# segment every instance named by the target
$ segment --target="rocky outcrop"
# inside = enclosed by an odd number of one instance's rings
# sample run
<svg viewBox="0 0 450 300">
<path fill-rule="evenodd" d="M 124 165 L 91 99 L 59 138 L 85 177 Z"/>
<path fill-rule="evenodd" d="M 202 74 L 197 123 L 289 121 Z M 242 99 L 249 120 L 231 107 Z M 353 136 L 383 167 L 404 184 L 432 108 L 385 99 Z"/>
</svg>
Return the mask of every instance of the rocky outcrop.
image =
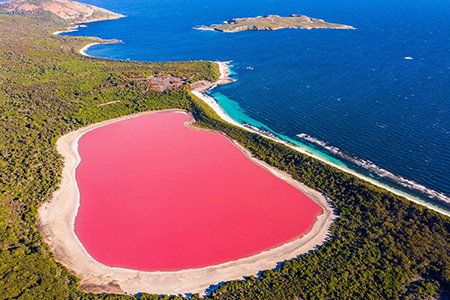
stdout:
<svg viewBox="0 0 450 300">
<path fill-rule="evenodd" d="M 261 31 L 270 30 L 274 30 L 274 29 L 268 26 L 258 26 L 252 25 L 254 26 L 240 26 L 229 29 L 225 29 L 221 30 L 220 28 L 214 30 L 225 32 L 233 32 L 249 30 L 257 30 Z"/>
<path fill-rule="evenodd" d="M 38 18 L 47 19 L 52 17 L 73 23 L 81 23 L 90 22 L 120 18 L 125 16 L 94 6 L 67 0 L 8 0 L 10 1 L 0 2 L 0 12 L 5 14 L 31 16 Z"/>
<path fill-rule="evenodd" d="M 209 26 L 202 26 L 195 28 L 202 30 L 214 30 L 224 32 L 236 32 L 240 31 L 253 30 L 257 31 L 262 30 L 275 30 L 285 28 L 293 28 L 308 29 L 319 28 L 342 29 L 356 29 L 351 26 L 333 23 L 328 23 L 321 19 L 316 19 L 303 15 L 293 14 L 288 17 L 281 17 L 277 15 L 260 16 L 253 18 L 235 18 L 227 20 L 224 24 L 216 24 Z"/>
</svg>

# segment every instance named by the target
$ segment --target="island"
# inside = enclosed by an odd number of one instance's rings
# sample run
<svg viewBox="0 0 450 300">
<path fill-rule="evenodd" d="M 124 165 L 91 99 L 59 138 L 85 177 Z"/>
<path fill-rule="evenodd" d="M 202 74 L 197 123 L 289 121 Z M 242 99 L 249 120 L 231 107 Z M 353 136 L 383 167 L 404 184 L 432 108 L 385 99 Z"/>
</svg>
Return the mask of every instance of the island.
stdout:
<svg viewBox="0 0 450 300">
<path fill-rule="evenodd" d="M 188 124 L 197 128 L 221 133 L 237 144 L 251 157 L 313 190 L 326 201 L 335 217 L 323 243 L 319 240 L 313 250 L 290 260 L 282 258 L 276 268 L 264 268 L 255 276 L 240 276 L 238 280 L 222 281 L 201 292 L 207 300 L 251 299 L 447 299 L 450 292 L 450 218 L 363 179 L 296 150 L 293 146 L 259 134 L 231 120 L 215 101 L 203 92 L 218 84 L 227 82 L 227 64 L 202 61 L 166 62 L 159 63 L 113 60 L 84 56 L 79 53 L 85 46 L 98 40 L 87 37 L 62 36 L 54 33 L 64 31 L 80 19 L 64 19 L 53 13 L 9 10 L 11 1 L 0 3 L 0 282 L 0 299 L 98 299 L 121 300 L 170 299 L 174 300 L 201 299 L 198 293 L 168 292 L 166 296 L 152 288 L 145 290 L 135 285 L 143 276 L 121 268 L 113 268 L 124 276 L 127 285 L 139 290 L 137 294 L 127 290 L 109 273 L 96 273 L 102 266 L 87 270 L 99 276 L 96 284 L 88 284 L 60 260 L 66 253 L 52 250 L 55 244 L 48 241 L 42 221 L 43 211 L 58 197 L 66 201 L 55 202 L 68 207 L 75 204 L 58 191 L 65 186 L 67 192 L 76 185 L 66 186 L 64 179 L 75 159 L 68 161 L 58 150 L 62 138 L 121 120 L 149 115 L 158 111 L 182 111 L 196 119 Z M 41 4 L 47 6 L 63 0 L 15 0 L 28 7 Z M 162 273 L 155 280 L 164 279 L 174 284 L 185 282 L 187 271 L 171 280 Z M 196 277 L 200 280 L 223 275 L 230 269 L 220 269 L 221 273 L 211 270 L 208 277 Z M 54 227 L 73 232 L 71 224 L 55 222 Z M 186 217 L 186 222 L 204 215 L 195 214 Z M 62 210 L 55 210 L 55 217 L 63 216 Z M 216 210 L 215 216 L 223 218 L 222 210 Z M 192 242 L 184 247 L 197 247 Z M 74 264 L 82 266 L 76 258 Z"/>
<path fill-rule="evenodd" d="M 304 15 L 293 14 L 288 17 L 283 17 L 276 15 L 259 16 L 252 18 L 236 18 L 230 19 L 224 22 L 226 24 L 214 24 L 210 26 L 201 26 L 194 28 L 200 30 L 211 30 L 223 32 L 234 32 L 252 30 L 258 31 L 275 30 L 286 28 L 303 29 L 314 29 L 318 28 L 339 29 L 355 29 L 354 27 L 346 25 L 326 22 L 321 19 L 315 19 Z"/>
</svg>

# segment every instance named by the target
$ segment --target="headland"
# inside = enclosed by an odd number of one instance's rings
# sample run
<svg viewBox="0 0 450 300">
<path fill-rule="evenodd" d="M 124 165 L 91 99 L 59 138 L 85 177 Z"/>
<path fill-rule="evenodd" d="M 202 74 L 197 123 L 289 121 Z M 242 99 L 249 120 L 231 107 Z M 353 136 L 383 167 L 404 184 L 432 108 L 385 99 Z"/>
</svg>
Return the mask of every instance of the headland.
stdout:
<svg viewBox="0 0 450 300">
<path fill-rule="evenodd" d="M 118 14 L 95 6 L 73 1 L 65 0 L 30 1 L 28 0 L 7 0 L 9 1 L 0 2 L 0 13 L 15 15 L 31 16 L 34 18 L 52 18 L 53 20 L 66 21 L 73 23 L 84 23 L 116 19 L 125 17 L 124 15 Z"/>
<path fill-rule="evenodd" d="M 431 269 L 440 276 L 447 270 L 446 259 L 446 226 L 448 219 L 408 202 L 382 190 L 348 176 L 349 180 L 339 180 L 335 191 L 325 188 L 328 186 L 312 184 L 330 195 L 342 214 L 336 230 L 338 237 L 326 246 L 316 250 L 313 254 L 285 263 L 281 269 L 266 273 L 276 275 L 270 278 L 275 287 L 282 285 L 284 290 L 267 288 L 265 277 L 262 272 L 262 280 L 247 279 L 243 281 L 224 284 L 214 293 L 224 298 L 236 298 L 232 290 L 250 295 L 271 298 L 283 297 L 290 298 L 299 294 L 284 294 L 284 292 L 294 288 L 308 289 L 314 292 L 319 289 L 335 291 L 331 286 L 323 287 L 322 283 L 336 282 L 342 291 L 338 295 L 369 295 L 373 296 L 372 292 L 386 289 L 387 293 L 398 294 L 403 293 L 407 278 L 422 279 L 421 272 L 407 268 L 402 270 L 407 277 L 397 282 L 395 287 L 380 284 L 378 278 L 372 278 L 364 266 L 374 266 L 377 273 L 389 276 L 399 274 L 392 272 L 382 273 L 388 270 L 398 270 L 398 258 L 391 255 L 394 251 L 402 255 L 401 259 L 406 258 L 426 272 Z M 66 270 L 60 266 L 55 271 L 53 257 L 49 255 L 51 262 L 45 262 L 40 254 L 36 265 L 31 259 L 38 251 L 49 254 L 47 246 L 41 247 L 34 243 L 28 245 L 21 243 L 19 248 L 8 248 L 3 252 L 14 254 L 26 249 L 27 254 L 6 262 L 6 267 L 10 272 L 12 280 L 2 285 L 4 292 L 17 291 L 17 287 L 28 283 L 26 292 L 40 293 L 50 298 L 61 290 L 65 291 L 62 295 L 68 295 L 69 291 L 78 290 L 77 283 L 73 283 L 68 291 L 66 284 L 71 280 Z M 34 170 L 23 163 L 32 155 L 22 156 L 23 160 L 11 159 L 6 161 L 17 170 L 19 164 L 28 169 Z M 103 274 L 108 289 L 122 291 L 121 286 L 107 275 Z M 353 278 L 363 278 L 364 284 L 360 285 L 347 282 L 343 276 L 349 274 Z M 23 195 L 34 192 L 34 188 L 26 190 L 27 186 L 22 187 L 14 182 L 14 190 L 24 191 Z M 30 220 L 31 227 L 25 227 L 34 229 L 34 220 L 31 213 L 25 212 L 23 220 Z M 36 285 L 34 281 L 24 282 L 21 278 L 30 274 L 41 284 Z M 5 139 L 13 141 L 9 144 L 17 149 L 24 148 L 16 141 L 5 135 Z M 366 244 L 361 245 L 361 233 L 365 236 L 370 236 L 370 245 Z M 377 255 L 348 256 L 349 250 L 351 254 L 364 253 L 368 254 L 367 250 Z M 20 239 L 27 241 L 35 231 L 31 230 Z M 396 242 L 388 245 L 381 243 L 379 237 Z M 344 233 L 348 237 L 345 244 L 341 244 L 340 233 Z M 361 202 L 349 202 L 355 195 L 360 196 Z M 322 172 L 309 174 L 319 181 Z M 39 134 L 37 129 L 30 125 L 27 131 Z M 306 164 L 317 164 L 314 160 L 305 157 Z M 15 172 L 11 172 L 5 180 L 14 180 Z M 24 98 L 22 107 L 28 106 L 30 102 L 28 98 Z M 305 280 L 304 274 L 314 274 L 313 279 Z M 72 88 L 72 83 L 66 86 L 63 80 L 60 88 Z M 37 153 L 48 153 L 39 148 L 31 148 Z M 70 122 L 63 118 L 59 122 L 75 125 L 74 121 Z M 342 173 L 324 166 L 334 175 Z M 47 194 L 40 192 L 41 199 L 47 199 Z M 378 201 L 380 194 L 386 197 L 383 202 Z M 19 201 L 30 201 L 23 196 L 20 196 Z M 430 257 L 428 249 L 433 249 L 434 256 Z M 47 179 L 56 178 L 50 174 L 43 177 Z M 356 187 L 356 191 L 349 191 L 348 186 Z M 94 59 L 83 59 L 84 62 L 95 62 Z M 4 119 L 4 125 L 15 119 Z M 60 169 L 53 168 L 55 174 L 60 174 Z M 418 237 L 422 239 L 420 244 L 415 243 Z M 46 107 L 55 107 L 53 101 Z M 34 116 L 25 109 L 24 114 Z M 43 160 L 44 166 L 52 164 Z M 433 277 L 440 281 L 443 282 L 442 277 Z M 380 299 L 386 294 L 376 294 Z M 322 272 L 317 270 L 332 270 L 331 272 Z M 361 192 L 360 187 L 369 189 Z M 383 248 L 384 251 L 371 251 Z M 89 78 L 95 81 L 95 75 Z M 61 111 L 61 116 L 68 116 Z M 134 278 L 139 281 L 139 274 Z M 14 112 L 18 109 L 11 106 Z M 52 152 L 55 147 L 52 141 Z M 401 249 L 409 249 L 403 253 Z M 319 266 L 315 270 L 312 265 Z M 56 188 L 57 183 L 51 183 Z M 23 226 L 18 221 L 17 226 Z M 434 228 L 431 234 L 429 228 Z M 309 293 L 302 298 L 308 298 Z M 55 75 L 62 74 L 54 71 Z M 323 259 L 315 260 L 318 256 Z M 28 125 L 35 124 L 28 121 Z M 38 144 L 32 142 L 28 145 Z M 44 274 L 42 270 L 49 271 Z M 9 297 L 15 298 L 17 294 Z M 44 102 L 47 97 L 42 97 Z M 435 247 L 442 244 L 441 248 Z M 51 160 L 55 156 L 49 156 Z M 35 180 L 39 185 L 43 184 Z M 101 286 L 97 289 L 101 292 Z M 37 64 L 42 65 L 40 60 Z"/>
</svg>

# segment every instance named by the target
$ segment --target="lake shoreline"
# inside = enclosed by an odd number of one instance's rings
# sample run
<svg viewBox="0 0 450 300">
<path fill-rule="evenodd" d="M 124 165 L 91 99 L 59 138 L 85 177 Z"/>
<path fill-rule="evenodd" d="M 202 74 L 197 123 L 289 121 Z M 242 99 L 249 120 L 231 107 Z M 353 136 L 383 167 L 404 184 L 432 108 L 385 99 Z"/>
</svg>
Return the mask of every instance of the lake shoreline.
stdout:
<svg viewBox="0 0 450 300">
<path fill-rule="evenodd" d="M 113 119 L 90 125 L 65 135 L 57 141 L 57 151 L 64 156 L 65 164 L 63 171 L 63 177 L 60 187 L 49 202 L 43 204 L 39 211 L 39 229 L 55 256 L 56 260 L 62 263 L 81 279 L 80 286 L 83 291 L 98 293 L 117 293 L 134 294 L 142 292 L 161 294 L 176 294 L 197 293 L 204 294 L 209 287 L 224 281 L 241 279 L 245 276 L 255 276 L 261 271 L 274 268 L 278 263 L 294 258 L 323 244 L 329 236 L 329 228 L 335 217 L 334 213 L 325 196 L 292 179 L 289 175 L 254 159 L 248 151 L 233 141 L 245 155 L 258 165 L 269 171 L 274 175 L 296 187 L 312 200 L 321 206 L 322 211 L 308 233 L 294 240 L 252 256 L 221 264 L 202 268 L 177 271 L 146 272 L 114 267 L 108 267 L 94 260 L 87 252 L 74 233 L 74 224 L 80 201 L 78 187 L 75 178 L 75 170 L 80 160 L 77 150 L 78 142 L 82 135 L 89 131 L 112 123 L 161 111 L 150 111 Z M 193 119 L 186 126 L 192 127 Z M 205 130 L 194 126 L 194 130 Z M 181 111 L 175 109 L 163 111 Z"/>
<path fill-rule="evenodd" d="M 228 263 L 221 265 L 219 271 L 208 269 L 213 267 L 173 272 L 144 272 L 104 266 L 94 261 L 94 265 L 100 269 L 104 267 L 109 268 L 100 272 L 87 268 L 88 275 L 80 281 L 82 289 L 90 292 L 133 293 L 145 292 L 167 294 L 190 293 L 204 293 L 206 288 L 215 283 L 211 283 L 211 278 L 221 278 L 224 273 L 230 274 L 229 270 L 235 266 L 228 265 L 242 260 Z M 391 188 L 346 168 L 336 165 L 306 150 L 275 138 L 264 136 L 277 141 L 283 143 L 297 151 L 313 157 L 362 179 L 396 194 L 448 216 L 450 214 L 425 203 L 406 194 Z M 205 102 L 221 117 L 232 124 L 253 132 L 260 134 L 262 133 L 250 129 L 232 120 L 221 108 L 215 100 L 205 94 L 204 90 L 193 90 L 192 93 Z M 55 244 L 48 234 L 46 226 L 42 221 L 42 211 L 48 214 L 49 205 L 55 200 L 53 199 L 49 202 L 44 204 L 39 211 L 39 217 L 41 221 L 40 229 L 55 255 L 58 260 L 68 254 L 64 248 L 59 245 Z M 326 220 L 322 220 L 321 243 L 327 238 L 328 234 L 328 229 L 334 217 L 325 197 L 316 191 L 311 190 L 323 197 L 322 204 L 325 204 L 330 213 Z M 212 83 L 206 90 L 210 89 L 219 84 L 224 84 L 228 78 L 228 71 L 227 63 L 218 63 L 221 74 L 221 78 L 218 82 Z M 124 119 L 137 116 L 136 114 L 91 125 L 101 126 Z M 233 275 L 237 278 L 219 280 L 214 282 L 228 281 L 252 275 L 252 274 Z M 186 283 L 193 277 L 197 276 L 195 287 Z M 151 282 L 142 283 L 141 276 L 149 275 L 144 273 L 154 273 L 146 277 Z M 61 196 L 64 185 L 61 183 L 61 189 L 56 192 L 54 198 Z M 191 272 L 202 270 L 202 277 L 201 278 Z M 310 232 L 300 239 L 310 238 L 311 241 Z M 301 253 L 304 253 L 315 248 L 320 243 L 316 243 L 312 248 Z M 296 250 L 303 249 L 307 249 L 306 245 L 302 245 Z M 118 274 L 122 277 L 121 281 L 117 280 L 115 276 Z M 76 275 L 81 277 L 78 272 L 69 267 Z M 314 231 L 320 220 L 318 220 L 311 231 Z M 264 252 L 249 258 L 254 258 L 259 255 L 268 253 Z M 209 283 L 205 283 L 205 277 L 209 278 Z M 73 139 L 69 144 L 73 146 L 75 143 Z M 272 268 L 259 268 L 259 271 Z M 76 266 L 79 262 L 75 260 L 73 262 Z M 66 227 L 68 224 L 57 223 Z M 82 55 L 88 56 L 87 54 L 80 51 Z M 158 282 L 159 286 L 155 287 L 155 282 Z M 69 158 L 68 164 L 73 163 Z M 146 112 L 142 114 L 153 113 L 154 112 Z M 288 244 L 275 248 L 278 249 Z M 73 223 L 71 229 L 73 234 Z M 84 130 L 93 130 L 89 129 L 84 128 Z M 324 225 L 328 222 L 328 226 Z M 325 226 L 327 228 L 324 233 Z M 311 246 L 311 242 L 307 246 Z M 273 249 L 266 252 L 273 251 Z"/>
</svg>

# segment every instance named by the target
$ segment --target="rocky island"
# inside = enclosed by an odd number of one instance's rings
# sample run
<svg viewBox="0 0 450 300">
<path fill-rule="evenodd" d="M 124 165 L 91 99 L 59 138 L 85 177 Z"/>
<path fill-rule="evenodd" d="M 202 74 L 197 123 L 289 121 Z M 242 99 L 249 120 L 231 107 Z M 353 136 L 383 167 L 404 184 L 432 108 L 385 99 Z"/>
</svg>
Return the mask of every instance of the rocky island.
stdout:
<svg viewBox="0 0 450 300">
<path fill-rule="evenodd" d="M 286 28 L 305 29 L 323 28 L 334 29 L 355 29 L 354 27 L 346 25 L 325 22 L 324 20 L 311 18 L 304 15 L 293 14 L 288 17 L 283 17 L 276 15 L 260 16 L 252 18 L 235 18 L 225 21 L 225 24 L 214 24 L 210 26 L 201 26 L 194 28 L 200 30 L 213 30 L 223 32 L 234 32 L 250 30 L 274 30 Z"/>
<path fill-rule="evenodd" d="M 226 79 L 227 66 L 206 61 L 164 62 L 158 63 L 104 59 L 79 55 L 79 49 L 95 40 L 91 38 L 54 35 L 77 22 L 98 20 L 98 15 L 82 5 L 73 11 L 63 4 L 72 2 L 59 0 L 0 1 L 0 284 L 0 299 L 101 299 L 120 300 L 169 299 L 174 300 L 201 299 L 199 294 L 182 295 L 180 291 L 163 295 L 151 286 L 146 293 L 137 283 L 144 277 L 140 274 L 128 275 L 119 268 L 112 268 L 127 277 L 127 285 L 139 291 L 137 295 L 125 294 L 124 287 L 109 273 L 98 273 L 96 269 L 86 268 L 87 272 L 101 277 L 93 284 L 88 284 L 58 260 L 61 256 L 68 257 L 67 253 L 57 254 L 44 238 L 40 212 L 56 196 L 66 200 L 63 193 L 54 193 L 64 186 L 64 160 L 57 150 L 59 138 L 74 130 L 88 130 L 102 122 L 110 122 L 116 118 L 127 118 L 160 110 L 188 110 L 196 120 L 196 127 L 222 133 L 247 150 L 249 155 L 282 172 L 289 178 L 318 191 L 333 208 L 333 216 L 337 216 L 327 236 L 327 241 L 306 254 L 288 261 L 277 255 L 280 262 L 276 268 L 259 272 L 257 276 L 239 276 L 238 280 L 228 281 L 219 279 L 220 284 L 211 286 L 203 299 L 216 300 L 237 299 L 447 299 L 450 294 L 450 221 L 447 212 L 438 213 L 436 207 L 418 205 L 412 197 L 403 197 L 399 191 L 390 191 L 321 161 L 296 150 L 289 144 L 283 144 L 238 126 L 220 108 L 215 100 L 201 93 Z M 154 280 L 180 286 L 185 283 L 186 275 L 171 279 L 160 273 Z M 191 276 L 199 281 L 229 273 L 229 267 L 210 271 L 209 276 Z M 204 214 L 190 214 L 185 219 L 187 225 L 194 219 L 202 218 Z M 184 242 L 173 246 L 196 248 L 198 244 Z M 56 229 L 73 229 L 55 222 Z M 222 210 L 217 210 L 213 217 L 223 218 Z M 72 259 L 76 266 L 83 266 L 78 259 Z M 68 201 L 61 201 L 62 206 L 71 207 Z M 60 209 L 53 216 L 64 217 Z M 262 229 L 252 233 L 267 234 Z M 187 175 L 199 179 L 194 172 Z M 54 8 L 60 4 L 63 11 Z M 256 260 L 265 264 L 265 258 Z M 280 218 L 280 227 L 285 218 Z M 200 147 L 199 151 L 210 151 Z M 122 220 L 114 217 L 113 222 Z"/>
</svg>

